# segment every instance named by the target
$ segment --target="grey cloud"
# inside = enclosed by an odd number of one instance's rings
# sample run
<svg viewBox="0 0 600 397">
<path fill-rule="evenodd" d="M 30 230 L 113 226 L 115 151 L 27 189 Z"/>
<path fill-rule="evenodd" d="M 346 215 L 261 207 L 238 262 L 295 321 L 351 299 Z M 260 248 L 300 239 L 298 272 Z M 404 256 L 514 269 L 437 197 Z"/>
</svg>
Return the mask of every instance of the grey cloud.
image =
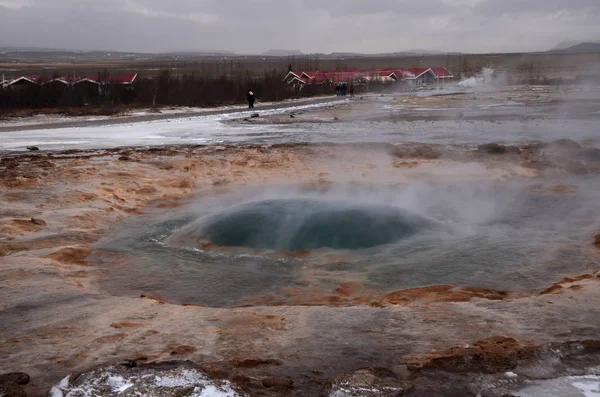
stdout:
<svg viewBox="0 0 600 397">
<path fill-rule="evenodd" d="M 520 0 L 506 0 L 502 1 L 494 0 L 486 0 L 475 6 L 475 14 L 481 15 L 498 16 L 508 14 L 534 13 L 539 14 L 560 12 L 562 11 L 570 13 L 585 12 L 593 12 L 600 18 L 600 1 L 596 0 L 530 0 L 526 1 Z"/>
<path fill-rule="evenodd" d="M 317 9 L 322 10 L 333 16 L 342 16 L 351 15 L 358 16 L 363 15 L 388 13 L 396 15 L 435 15 L 448 12 L 452 12 L 455 8 L 447 3 L 437 0 L 407 1 L 388 0 L 372 1 L 371 2 L 360 0 L 332 1 L 310 0 L 304 0 L 303 4 L 310 9 Z"/>
<path fill-rule="evenodd" d="M 270 48 L 300 49 L 305 52 L 353 51 L 370 53 L 399 51 L 417 48 L 446 51 L 480 52 L 544 50 L 563 40 L 600 39 L 600 2 L 596 0 L 447 0 L 292 0 L 105 0 L 0 0 L 0 45 L 43 46 L 58 48 L 101 49 L 147 52 L 220 49 L 246 53 L 258 53 Z"/>
</svg>

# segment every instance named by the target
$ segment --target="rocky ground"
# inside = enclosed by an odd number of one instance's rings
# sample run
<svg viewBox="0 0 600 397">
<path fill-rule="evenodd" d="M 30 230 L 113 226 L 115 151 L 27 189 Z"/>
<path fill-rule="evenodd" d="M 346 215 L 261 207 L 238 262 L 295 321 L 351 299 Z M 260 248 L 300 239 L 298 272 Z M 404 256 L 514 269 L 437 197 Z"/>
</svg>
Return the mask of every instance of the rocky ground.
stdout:
<svg viewBox="0 0 600 397">
<path fill-rule="evenodd" d="M 361 396 L 501 395 L 484 385 L 513 383 L 540 375 L 530 368 L 551 362 L 546 373 L 565 374 L 566 363 L 580 363 L 569 367 L 573 373 L 583 373 L 598 363 L 600 314 L 599 256 L 591 256 L 588 274 L 571 275 L 543 289 L 517 293 L 466 286 L 432 286 L 372 296 L 362 296 L 360 284 L 343 283 L 326 295 L 303 295 L 284 305 L 270 305 L 264 301 L 248 302 L 248 306 L 227 309 L 173 304 L 155 296 L 125 297 L 109 295 L 96 283 L 101 271 L 88 261 L 96 242 L 114 232 L 124 220 L 141 215 L 149 208 L 177 208 L 188 198 L 238 187 L 295 184 L 326 186 L 335 183 L 374 185 L 428 181 L 435 183 L 521 179 L 530 180 L 529 190 L 558 196 L 573 194 L 568 175 L 595 174 L 600 170 L 600 151 L 567 140 L 521 146 L 484 145 L 478 148 L 411 144 L 318 144 L 243 146 L 198 146 L 35 153 L 1 156 L 0 166 L 0 373 L 18 373 L 1 377 L 0 395 L 44 396 L 56 384 L 52 396 L 66 395 L 79 387 L 94 387 L 97 395 L 128 395 L 126 390 L 147 393 L 148 384 L 139 384 L 143 374 L 152 374 L 153 379 L 180 379 L 161 386 L 168 395 Z M 565 183 L 548 185 L 537 178 L 552 173 L 564 176 Z M 122 259 L 116 253 L 112 260 L 117 267 Z M 461 167 L 461 172 L 449 173 L 453 167 Z M 210 387 L 214 394 L 201 394 Z"/>
</svg>

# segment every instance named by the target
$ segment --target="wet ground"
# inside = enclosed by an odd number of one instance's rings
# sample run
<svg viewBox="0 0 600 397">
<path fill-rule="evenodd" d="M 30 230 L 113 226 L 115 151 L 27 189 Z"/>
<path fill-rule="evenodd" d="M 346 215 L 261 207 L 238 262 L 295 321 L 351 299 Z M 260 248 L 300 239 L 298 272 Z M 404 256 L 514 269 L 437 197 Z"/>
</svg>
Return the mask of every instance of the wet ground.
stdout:
<svg viewBox="0 0 600 397">
<path fill-rule="evenodd" d="M 67 375 L 129 360 L 126 365 L 191 360 L 209 375 L 195 374 L 194 387 L 213 387 L 204 376 L 228 380 L 240 394 L 274 396 L 378 396 L 389 390 L 409 396 L 543 396 L 555 390 L 588 396 L 596 390 L 600 294 L 597 201 L 600 194 L 599 95 L 594 89 L 531 87 L 477 87 L 364 97 L 305 109 L 291 108 L 262 113 L 257 119 L 244 114 L 106 126 L 4 133 L 0 166 L 0 372 L 25 371 L 31 376 L 29 395 L 43 395 Z M 87 384 L 126 391 L 137 377 L 116 371 L 110 385 L 86 377 L 58 387 L 65 390 Z M 27 144 L 40 146 L 39 152 L 22 153 Z"/>
</svg>

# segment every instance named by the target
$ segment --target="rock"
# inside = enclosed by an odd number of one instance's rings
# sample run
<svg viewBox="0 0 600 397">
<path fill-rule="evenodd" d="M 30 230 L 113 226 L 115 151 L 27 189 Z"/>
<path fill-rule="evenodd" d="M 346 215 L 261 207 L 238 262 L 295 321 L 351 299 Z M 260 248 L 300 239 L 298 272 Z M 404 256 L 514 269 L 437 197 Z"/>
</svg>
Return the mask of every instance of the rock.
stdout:
<svg viewBox="0 0 600 397">
<path fill-rule="evenodd" d="M 582 159 L 588 161 L 600 161 L 600 149 L 596 148 L 588 148 L 580 151 L 579 156 Z"/>
<path fill-rule="evenodd" d="M 27 146 L 26 148 L 31 151 L 38 151 L 40 150 L 39 147 L 35 146 Z"/>
<path fill-rule="evenodd" d="M 50 390 L 49 396 L 101 396 L 105 397 L 130 396 L 220 396 L 240 397 L 245 395 L 230 381 L 212 379 L 192 362 L 165 362 L 163 363 L 143 364 L 133 367 L 117 365 L 102 367 L 74 376 L 68 376 Z"/>
<path fill-rule="evenodd" d="M 486 144 L 478 146 L 478 151 L 480 152 L 492 154 L 503 154 L 507 151 L 505 146 L 495 143 L 488 143 L 490 144 Z"/>
<path fill-rule="evenodd" d="M 295 118 L 294 114 L 290 114 L 290 118 Z"/>
<path fill-rule="evenodd" d="M 169 170 L 174 168 L 175 167 L 171 164 L 167 162 L 159 161 L 152 161 L 148 163 L 162 170 Z"/>
<path fill-rule="evenodd" d="M 534 358 L 538 349 L 537 346 L 519 343 L 516 339 L 500 336 L 496 336 L 475 343 L 469 346 L 461 346 L 441 351 L 431 352 L 423 358 L 412 359 L 406 358 L 400 361 L 412 371 L 425 370 L 439 370 L 453 373 L 474 372 L 491 374 L 495 373 L 511 371 L 517 367 L 520 362 L 525 362 Z"/>
<path fill-rule="evenodd" d="M 598 248 L 600 248 L 600 233 L 598 234 L 594 237 L 594 245 Z"/>
<path fill-rule="evenodd" d="M 48 258 L 60 263 L 67 264 L 72 264 L 82 266 L 86 266 L 87 262 L 86 258 L 92 253 L 89 249 L 80 247 L 65 247 L 58 250 L 51 254 L 45 256 L 42 258 Z"/>
<path fill-rule="evenodd" d="M 253 118 L 257 118 L 260 117 L 259 113 L 254 113 L 249 117 Z"/>
<path fill-rule="evenodd" d="M 357 370 L 337 378 L 324 388 L 322 396 L 327 397 L 331 396 L 356 397 L 397 397 L 403 395 L 412 389 L 413 385 L 403 380 L 394 372 L 385 368 L 376 368 L 358 369 Z"/>
<path fill-rule="evenodd" d="M 0 396 L 5 397 L 26 397 L 27 395 L 23 388 L 20 386 L 27 385 L 30 381 L 30 377 L 28 374 L 21 372 L 14 372 L 0 375 Z"/>
<path fill-rule="evenodd" d="M 31 223 L 32 223 L 36 225 L 42 226 L 46 226 L 46 222 L 44 220 L 36 218 L 31 218 Z"/>
<path fill-rule="evenodd" d="M 117 159 L 120 161 L 131 161 L 131 157 L 127 156 L 121 156 Z"/>
<path fill-rule="evenodd" d="M 55 168 L 55 166 L 52 162 L 44 160 L 37 163 L 37 164 L 39 167 L 44 169 Z"/>
<path fill-rule="evenodd" d="M 280 360 L 276 359 L 247 359 L 243 360 L 235 361 L 234 364 L 237 368 L 255 368 L 269 366 L 280 366 L 284 363 Z"/>
<path fill-rule="evenodd" d="M 542 157 L 544 162 L 552 164 L 563 164 L 579 157 L 581 146 L 577 143 L 568 139 L 563 139 L 554 141 L 544 146 L 542 150 Z"/>
<path fill-rule="evenodd" d="M 289 389 L 293 387 L 294 381 L 291 379 L 283 378 L 269 377 L 271 378 L 266 378 L 262 380 L 262 383 L 265 388 L 285 389 Z"/>
<path fill-rule="evenodd" d="M 345 297 L 349 297 L 356 294 L 360 289 L 361 288 L 360 284 L 359 284 L 355 282 L 349 281 L 347 282 L 341 283 L 339 287 L 335 290 L 336 293 Z"/>
<path fill-rule="evenodd" d="M 566 171 L 572 174 L 579 175 L 584 175 L 588 173 L 590 171 L 580 162 L 575 161 L 571 161 L 569 162 L 568 162 L 565 168 Z"/>
<path fill-rule="evenodd" d="M 120 365 L 131 368 L 137 367 L 137 362 L 134 360 L 126 360 L 117 364 Z"/>
<path fill-rule="evenodd" d="M 544 146 L 541 152 L 540 161 L 542 165 L 563 169 L 572 174 L 581 175 L 589 173 L 591 171 L 596 170 L 600 161 L 600 148 L 582 148 L 580 144 L 568 139 L 562 139 L 550 143 Z"/>
<path fill-rule="evenodd" d="M 187 345 L 170 345 L 168 346 L 171 355 L 185 355 L 193 353 L 197 351 L 195 347 Z"/>
<path fill-rule="evenodd" d="M 4 384 L 0 384 L 0 397 L 27 397 L 26 393 L 21 386 L 15 384 L 10 382 Z"/>
<path fill-rule="evenodd" d="M 14 383 L 18 385 L 27 385 L 30 381 L 30 377 L 27 373 L 21 372 L 12 372 L 14 373 L 9 373 L 0 375 L 0 383 L 10 382 Z"/>
<path fill-rule="evenodd" d="M 464 117 L 464 113 L 463 112 L 459 112 L 457 115 L 458 118 L 462 119 Z"/>
<path fill-rule="evenodd" d="M 433 146 L 425 144 L 408 144 L 406 145 L 393 146 L 390 150 L 391 155 L 400 158 L 413 158 L 436 159 L 441 157 L 441 153 Z"/>
<path fill-rule="evenodd" d="M 522 153 L 522 151 L 519 147 L 513 146 L 506 146 L 505 145 L 506 153 L 511 154 L 517 154 L 517 155 Z"/>
<path fill-rule="evenodd" d="M 581 145 L 574 141 L 569 139 L 562 139 L 551 142 L 547 145 L 546 146 L 547 149 L 559 149 L 573 151 L 581 149 Z"/>
<path fill-rule="evenodd" d="M 334 121 L 339 121 L 341 120 L 337 117 L 334 117 Z"/>
</svg>

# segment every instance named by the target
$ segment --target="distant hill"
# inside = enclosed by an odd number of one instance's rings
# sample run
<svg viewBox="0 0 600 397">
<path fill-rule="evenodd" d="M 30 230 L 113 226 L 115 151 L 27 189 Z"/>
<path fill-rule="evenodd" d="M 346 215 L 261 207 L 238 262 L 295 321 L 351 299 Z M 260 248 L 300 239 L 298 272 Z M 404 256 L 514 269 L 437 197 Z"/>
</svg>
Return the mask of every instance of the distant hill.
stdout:
<svg viewBox="0 0 600 397">
<path fill-rule="evenodd" d="M 230 51 L 208 50 L 202 51 L 197 51 L 192 50 L 188 51 L 179 51 L 159 53 L 155 55 L 178 56 L 186 57 L 205 56 L 233 56 L 238 55 L 234 52 Z"/>
<path fill-rule="evenodd" d="M 289 50 L 275 49 L 271 49 L 265 52 L 261 55 L 268 56 L 278 57 L 293 56 L 297 56 L 304 55 L 302 51 L 296 50 Z"/>
<path fill-rule="evenodd" d="M 352 52 L 333 52 L 329 54 L 326 55 L 333 58 L 344 57 L 361 57 L 365 56 L 365 54 Z"/>
<path fill-rule="evenodd" d="M 572 46 L 565 49 L 565 51 L 572 52 L 594 52 L 596 51 L 600 52 L 600 43 L 598 42 L 593 42 L 595 43 L 589 42 L 591 43 L 583 43 Z"/>
<path fill-rule="evenodd" d="M 445 53 L 441 51 L 425 50 L 419 49 L 416 49 L 407 51 L 405 52 L 407 53 L 419 55 L 436 55 L 445 54 Z"/>
<path fill-rule="evenodd" d="M 578 45 L 582 43 L 582 41 L 563 41 L 558 44 L 553 48 L 549 51 L 563 50 L 573 46 Z"/>
<path fill-rule="evenodd" d="M 566 47 L 567 48 L 557 49 L 551 50 L 551 52 L 566 52 L 570 53 L 587 52 L 600 52 L 600 42 L 585 42 L 581 43 Z"/>
<path fill-rule="evenodd" d="M 417 50 L 412 50 L 410 51 L 397 52 L 387 53 L 367 53 L 345 52 L 334 52 L 327 54 L 321 53 L 317 53 L 307 54 L 310 56 L 317 56 L 322 59 L 332 59 L 355 58 L 371 57 L 383 58 L 396 57 L 394 58 L 403 57 L 425 56 L 440 55 L 447 54 L 439 51 Z M 451 53 L 454 55 L 461 54 L 459 53 Z"/>
<path fill-rule="evenodd" d="M 0 59 L 18 59 L 39 60 L 43 59 L 47 60 L 72 59 L 100 59 L 105 60 L 109 59 L 120 60 L 134 59 L 143 60 L 187 59 L 207 57 L 223 57 L 236 56 L 235 52 L 211 50 L 203 51 L 183 51 L 159 53 L 143 53 L 129 52 L 107 51 L 94 51 L 72 50 L 43 48 L 25 47 L 0 47 Z"/>
</svg>

